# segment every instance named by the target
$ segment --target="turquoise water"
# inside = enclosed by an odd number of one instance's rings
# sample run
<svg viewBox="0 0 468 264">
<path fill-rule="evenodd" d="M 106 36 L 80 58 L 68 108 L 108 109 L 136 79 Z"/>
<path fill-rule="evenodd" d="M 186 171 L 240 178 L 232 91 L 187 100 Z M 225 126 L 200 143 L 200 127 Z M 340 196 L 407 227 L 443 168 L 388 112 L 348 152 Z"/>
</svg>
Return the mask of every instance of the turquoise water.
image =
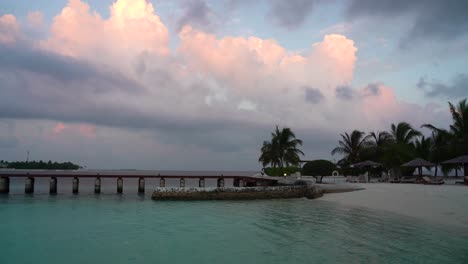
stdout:
<svg viewBox="0 0 468 264">
<path fill-rule="evenodd" d="M 131 192 L 122 195 L 110 194 L 95 195 L 91 194 L 49 196 L 45 194 L 30 196 L 15 194 L 0 197 L 0 263 L 167 263 L 357 263 L 468 263 L 468 230 L 453 230 L 447 226 L 436 226 L 420 220 L 381 212 L 343 206 L 332 202 L 303 199 L 256 201 L 154 202 L 148 195 L 140 196 Z"/>
</svg>

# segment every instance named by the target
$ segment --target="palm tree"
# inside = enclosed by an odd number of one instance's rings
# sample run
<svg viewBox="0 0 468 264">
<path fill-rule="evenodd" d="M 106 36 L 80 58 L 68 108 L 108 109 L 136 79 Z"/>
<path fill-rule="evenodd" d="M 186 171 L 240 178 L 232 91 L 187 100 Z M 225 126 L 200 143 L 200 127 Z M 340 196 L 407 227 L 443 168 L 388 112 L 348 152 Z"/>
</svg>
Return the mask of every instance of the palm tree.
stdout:
<svg viewBox="0 0 468 264">
<path fill-rule="evenodd" d="M 261 150 L 261 154 L 259 160 L 263 166 L 270 164 L 274 167 L 278 166 L 278 167 L 282 168 L 286 165 L 287 166 L 294 165 L 298 165 L 300 161 L 300 155 L 305 155 L 299 148 L 299 146 L 302 146 L 302 140 L 296 138 L 294 132 L 289 128 L 284 128 L 280 131 L 277 125 L 275 131 L 271 135 L 271 141 L 264 141 Z"/>
<path fill-rule="evenodd" d="M 359 161 L 361 152 L 365 146 L 367 138 L 364 132 L 355 130 L 350 134 L 346 133 L 341 135 L 342 139 L 338 142 L 338 146 L 332 150 L 331 155 L 340 154 L 344 155 L 344 158 L 339 162 L 342 163 L 351 164 Z"/>
<path fill-rule="evenodd" d="M 394 124 L 391 125 L 391 134 L 395 143 L 400 144 L 404 144 L 409 145 L 413 143 L 416 138 L 422 135 L 420 132 L 412 128 L 412 126 L 406 122 L 401 122 L 396 125 Z"/>
<path fill-rule="evenodd" d="M 416 139 L 414 143 L 415 150 L 415 154 L 420 158 L 428 160 L 432 160 L 433 146 L 433 138 L 427 138 L 423 136 L 419 139 Z"/>
<path fill-rule="evenodd" d="M 467 99 L 463 99 L 465 100 L 460 101 L 457 106 L 455 106 L 449 102 L 449 106 L 452 117 L 453 123 L 450 127 L 450 132 L 453 134 L 457 148 L 457 152 L 460 154 L 468 154 L 468 108 Z"/>
</svg>

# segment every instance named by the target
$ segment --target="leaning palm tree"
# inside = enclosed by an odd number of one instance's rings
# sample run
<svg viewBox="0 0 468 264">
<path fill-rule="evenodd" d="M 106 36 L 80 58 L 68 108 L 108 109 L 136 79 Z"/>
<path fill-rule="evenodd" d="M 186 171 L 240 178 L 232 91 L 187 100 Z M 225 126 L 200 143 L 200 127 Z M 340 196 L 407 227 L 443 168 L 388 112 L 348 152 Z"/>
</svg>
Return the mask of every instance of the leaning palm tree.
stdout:
<svg viewBox="0 0 468 264">
<path fill-rule="evenodd" d="M 404 144 L 408 145 L 413 143 L 416 138 L 422 135 L 419 131 L 415 130 L 411 125 L 405 122 L 401 122 L 396 125 L 394 124 L 391 125 L 391 134 L 395 143 L 400 144 Z"/>
<path fill-rule="evenodd" d="M 450 131 L 454 137 L 456 146 L 458 146 L 457 152 L 461 154 L 468 154 L 468 108 L 467 99 L 461 101 L 455 106 L 449 102 L 449 106 L 452 117 L 453 123 L 450 127 Z"/>
<path fill-rule="evenodd" d="M 359 157 L 361 152 L 365 146 L 367 138 L 364 132 L 355 130 L 350 134 L 347 133 L 341 134 L 342 140 L 339 140 L 337 147 L 333 149 L 331 153 L 332 155 L 339 154 L 344 155 L 343 159 L 339 162 L 342 163 L 349 164 L 359 162 Z"/>
<path fill-rule="evenodd" d="M 302 146 L 302 140 L 296 138 L 295 133 L 289 128 L 284 128 L 280 130 L 277 125 L 275 131 L 271 135 L 271 141 L 264 141 L 259 160 L 264 166 L 270 164 L 274 167 L 281 167 L 293 165 L 298 165 L 300 161 L 300 155 L 305 155 L 299 148 L 299 146 Z"/>
</svg>

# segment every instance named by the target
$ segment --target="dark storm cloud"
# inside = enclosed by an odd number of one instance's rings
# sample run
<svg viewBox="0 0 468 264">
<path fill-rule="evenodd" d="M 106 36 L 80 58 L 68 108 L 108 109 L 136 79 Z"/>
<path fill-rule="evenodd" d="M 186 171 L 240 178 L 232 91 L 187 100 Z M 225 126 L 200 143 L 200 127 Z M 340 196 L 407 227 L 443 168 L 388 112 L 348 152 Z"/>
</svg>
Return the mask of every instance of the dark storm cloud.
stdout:
<svg viewBox="0 0 468 264">
<path fill-rule="evenodd" d="M 459 74 L 453 79 L 452 84 L 445 84 L 439 81 L 430 81 L 432 82 L 427 81 L 425 77 L 421 77 L 417 84 L 418 88 L 423 90 L 426 96 L 431 97 L 440 97 L 440 96 L 448 98 L 453 98 L 468 97 L 468 75 L 464 74 Z"/>
<path fill-rule="evenodd" d="M 177 31 L 180 31 L 184 26 L 189 24 L 198 28 L 204 29 L 210 31 L 212 31 L 214 27 L 213 21 L 211 19 L 212 12 L 208 5 L 207 5 L 205 1 L 201 0 L 188 0 L 183 2 L 183 12 L 182 16 L 178 19 L 177 24 Z"/>
<path fill-rule="evenodd" d="M 15 70 L 23 71 L 54 79 L 63 82 L 81 82 L 85 81 L 100 82 L 100 84 L 89 88 L 98 93 L 110 90 L 127 90 L 133 92 L 142 92 L 144 88 L 135 82 L 125 78 L 117 72 L 109 71 L 105 69 L 99 69 L 89 64 L 70 57 L 63 56 L 32 48 L 27 45 L 20 44 L 13 46 L 0 44 L 0 73 L 15 73 Z"/>
<path fill-rule="evenodd" d="M 269 11 L 269 15 L 274 22 L 278 25 L 285 28 L 292 29 L 302 25 L 313 10 L 316 4 L 320 0 L 290 0 L 286 1 L 282 0 L 272 0 L 271 3 L 271 10 Z"/>
<path fill-rule="evenodd" d="M 349 86 L 337 86 L 335 92 L 336 92 L 336 96 L 338 99 L 345 100 L 350 100 L 354 98 L 354 90 Z"/>
<path fill-rule="evenodd" d="M 102 126 L 121 128 L 138 131 L 145 130 L 153 132 L 158 135 L 158 139 L 171 144 L 178 144 L 195 145 L 218 151 L 238 151 L 255 143 L 253 135 L 258 135 L 263 128 L 255 124 L 221 119 L 198 119 L 172 114 L 169 110 L 165 112 L 157 111 L 142 111 L 139 106 L 129 106 L 126 102 L 107 99 L 114 98 L 116 94 L 135 96 L 144 88 L 116 73 L 110 74 L 78 60 L 25 47 L 8 47 L 0 45 L 0 82 L 1 86 L 0 107 L 0 119 L 53 120 L 53 121 L 86 123 Z M 177 84 L 168 72 L 156 71 L 151 73 L 153 80 L 152 85 L 172 87 Z M 11 137 L 0 137 L 0 147 L 14 147 L 18 141 Z"/>
<path fill-rule="evenodd" d="M 379 84 L 375 83 L 369 83 L 363 90 L 363 96 L 376 96 L 380 95 L 381 91 L 380 90 Z"/>
<path fill-rule="evenodd" d="M 381 18 L 391 20 L 400 19 L 402 14 L 412 17 L 412 25 L 409 25 L 409 30 L 401 41 L 401 46 L 407 46 L 412 44 L 411 42 L 416 39 L 431 38 L 443 40 L 455 38 L 468 32 L 468 1 L 464 0 L 414 0 L 410 1 L 404 0 L 352 0 L 348 7 L 347 12 L 348 17 L 352 19 L 362 17 L 366 17 Z"/>
<path fill-rule="evenodd" d="M 319 89 L 308 87 L 304 87 L 305 91 L 305 97 L 306 101 L 311 103 L 313 104 L 317 104 L 324 100 L 325 98 L 321 91 Z"/>
</svg>

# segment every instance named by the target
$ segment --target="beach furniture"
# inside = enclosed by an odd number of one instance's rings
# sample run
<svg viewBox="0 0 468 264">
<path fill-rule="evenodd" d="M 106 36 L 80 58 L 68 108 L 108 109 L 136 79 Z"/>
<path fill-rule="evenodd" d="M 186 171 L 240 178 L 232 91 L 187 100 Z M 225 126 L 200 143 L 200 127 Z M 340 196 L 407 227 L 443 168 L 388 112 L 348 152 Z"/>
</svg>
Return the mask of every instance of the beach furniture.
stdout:
<svg viewBox="0 0 468 264">
<path fill-rule="evenodd" d="M 380 163 L 368 160 L 366 161 L 365 161 L 353 164 L 349 167 L 362 168 L 366 168 L 369 170 L 371 168 L 375 168 L 380 167 L 383 165 Z M 370 176 L 369 171 L 367 171 L 366 176 L 367 174 L 367 181 L 362 181 L 365 182 L 370 182 Z"/>
<path fill-rule="evenodd" d="M 424 184 L 433 185 L 439 185 L 444 184 L 444 180 L 443 179 L 437 180 L 428 178 L 430 177 L 424 176 L 426 177 L 422 177 L 422 181 Z"/>
<path fill-rule="evenodd" d="M 457 184 L 463 184 L 468 186 L 468 176 L 465 176 L 464 179 L 464 181 L 459 181 L 455 183 Z"/>
<path fill-rule="evenodd" d="M 392 178 L 388 181 L 391 183 L 399 183 L 402 181 L 400 179 L 396 178 Z"/>
<path fill-rule="evenodd" d="M 412 178 L 404 177 L 401 179 L 401 183 L 416 183 L 416 179 L 418 178 Z"/>
<path fill-rule="evenodd" d="M 366 183 L 367 181 L 367 179 L 366 174 L 361 174 L 363 175 L 359 175 L 357 179 L 358 182 L 361 183 Z"/>
<path fill-rule="evenodd" d="M 355 183 L 359 182 L 358 181 L 356 177 L 354 176 L 347 176 L 346 178 L 346 182 Z"/>
<path fill-rule="evenodd" d="M 387 173 L 383 172 L 380 179 L 379 178 L 379 182 L 388 182 L 389 180 L 389 175 Z"/>
</svg>

